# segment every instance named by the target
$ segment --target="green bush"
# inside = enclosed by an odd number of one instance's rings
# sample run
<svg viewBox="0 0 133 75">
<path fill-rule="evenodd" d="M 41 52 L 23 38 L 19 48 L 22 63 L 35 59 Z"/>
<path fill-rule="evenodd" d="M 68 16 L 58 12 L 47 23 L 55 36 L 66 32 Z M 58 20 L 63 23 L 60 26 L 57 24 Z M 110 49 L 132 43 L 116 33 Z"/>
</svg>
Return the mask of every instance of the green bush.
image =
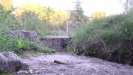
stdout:
<svg viewBox="0 0 133 75">
<path fill-rule="evenodd" d="M 22 50 L 26 45 L 25 46 L 25 41 L 18 38 L 11 37 L 3 35 L 0 36 L 0 42 L 1 40 L 0 45 L 0 50 L 3 51 L 13 51 L 17 53 L 21 52 Z"/>
<path fill-rule="evenodd" d="M 24 51 L 30 51 L 28 50 L 32 51 L 30 50 L 38 51 L 46 53 L 50 53 L 54 51 L 54 50 L 47 48 L 39 44 L 32 41 L 27 40 L 23 40 L 16 37 L 13 37 L 2 35 L 0 37 L 0 51 L 12 51 L 16 53 L 22 53 Z"/>
<path fill-rule="evenodd" d="M 132 22 L 133 16 L 133 12 L 131 11 L 130 11 L 126 14 L 122 14 L 108 17 L 97 20 L 92 21 L 92 22 L 87 25 L 84 25 L 80 28 L 78 30 L 75 35 L 73 39 L 73 45 L 81 45 L 81 49 L 80 51 L 76 50 L 77 53 L 80 52 L 80 54 L 89 55 L 97 57 L 108 60 L 124 63 L 133 63 L 133 47 L 132 49 L 133 41 L 133 20 Z M 128 59 L 130 60 L 125 60 Z"/>
</svg>

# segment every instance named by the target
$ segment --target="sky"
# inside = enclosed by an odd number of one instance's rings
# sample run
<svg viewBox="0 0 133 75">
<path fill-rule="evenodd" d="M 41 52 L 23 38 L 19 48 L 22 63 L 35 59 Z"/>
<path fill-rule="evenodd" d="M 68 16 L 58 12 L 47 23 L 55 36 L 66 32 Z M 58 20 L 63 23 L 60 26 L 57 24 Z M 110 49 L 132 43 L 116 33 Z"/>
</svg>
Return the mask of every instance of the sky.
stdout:
<svg viewBox="0 0 133 75">
<path fill-rule="evenodd" d="M 107 15 L 112 15 L 122 13 L 123 9 L 122 0 L 80 0 L 81 4 L 82 9 L 83 7 L 84 13 L 85 15 L 90 16 L 91 16 L 91 14 L 97 11 L 102 11 L 107 13 Z M 74 8 L 74 7 L 76 0 L 13 0 L 13 3 L 14 7 L 19 6 L 23 6 L 29 3 L 33 3 L 34 4 L 38 3 L 42 5 L 43 6 L 48 6 L 62 11 L 66 11 L 73 10 Z"/>
</svg>

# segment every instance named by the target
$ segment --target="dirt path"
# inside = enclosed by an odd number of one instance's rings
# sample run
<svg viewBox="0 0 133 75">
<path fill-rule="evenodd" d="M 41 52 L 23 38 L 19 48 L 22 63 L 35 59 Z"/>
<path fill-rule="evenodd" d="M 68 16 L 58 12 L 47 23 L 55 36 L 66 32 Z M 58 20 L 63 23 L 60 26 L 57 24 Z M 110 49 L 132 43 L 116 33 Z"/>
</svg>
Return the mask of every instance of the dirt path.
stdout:
<svg viewBox="0 0 133 75">
<path fill-rule="evenodd" d="M 43 55 L 36 57 L 30 56 L 32 57 L 25 58 L 24 61 L 25 62 L 29 64 L 31 68 L 30 73 L 22 72 L 21 71 L 16 75 L 133 75 L 133 67 L 126 65 L 118 64 L 110 62 L 105 61 L 100 59 L 89 57 L 80 56 L 76 56 L 68 54 L 56 53 L 58 54 L 47 55 Z M 60 64 L 54 63 L 54 60 L 56 60 L 66 63 L 64 64 Z"/>
</svg>

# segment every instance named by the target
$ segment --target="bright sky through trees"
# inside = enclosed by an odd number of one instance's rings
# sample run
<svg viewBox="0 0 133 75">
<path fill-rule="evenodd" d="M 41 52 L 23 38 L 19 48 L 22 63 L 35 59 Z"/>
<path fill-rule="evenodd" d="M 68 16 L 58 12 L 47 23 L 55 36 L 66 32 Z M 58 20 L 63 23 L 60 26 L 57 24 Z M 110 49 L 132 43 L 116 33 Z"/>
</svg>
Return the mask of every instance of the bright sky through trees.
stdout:
<svg viewBox="0 0 133 75">
<path fill-rule="evenodd" d="M 121 0 L 79 0 L 82 2 L 81 5 L 85 13 L 85 15 L 90 16 L 92 12 L 93 13 L 97 11 L 102 11 L 108 14 L 108 15 L 120 13 L 123 11 L 123 6 Z M 44 6 L 50 6 L 50 7 L 65 11 L 71 10 L 73 9 L 75 4 L 73 3 L 77 1 L 75 0 L 14 0 L 13 2 L 15 7 L 18 6 L 23 6 L 28 3 L 38 3 Z"/>
</svg>

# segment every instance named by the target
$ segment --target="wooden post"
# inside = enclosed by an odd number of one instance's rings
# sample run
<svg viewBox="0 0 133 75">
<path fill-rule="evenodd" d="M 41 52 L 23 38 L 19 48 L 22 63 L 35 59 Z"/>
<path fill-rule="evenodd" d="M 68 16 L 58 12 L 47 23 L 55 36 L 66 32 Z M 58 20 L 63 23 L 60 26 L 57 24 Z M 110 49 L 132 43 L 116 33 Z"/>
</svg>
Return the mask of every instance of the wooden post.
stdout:
<svg viewBox="0 0 133 75">
<path fill-rule="evenodd" d="M 69 34 L 69 30 L 68 21 L 67 23 L 67 28 L 66 26 L 67 34 L 68 36 Z"/>
</svg>

